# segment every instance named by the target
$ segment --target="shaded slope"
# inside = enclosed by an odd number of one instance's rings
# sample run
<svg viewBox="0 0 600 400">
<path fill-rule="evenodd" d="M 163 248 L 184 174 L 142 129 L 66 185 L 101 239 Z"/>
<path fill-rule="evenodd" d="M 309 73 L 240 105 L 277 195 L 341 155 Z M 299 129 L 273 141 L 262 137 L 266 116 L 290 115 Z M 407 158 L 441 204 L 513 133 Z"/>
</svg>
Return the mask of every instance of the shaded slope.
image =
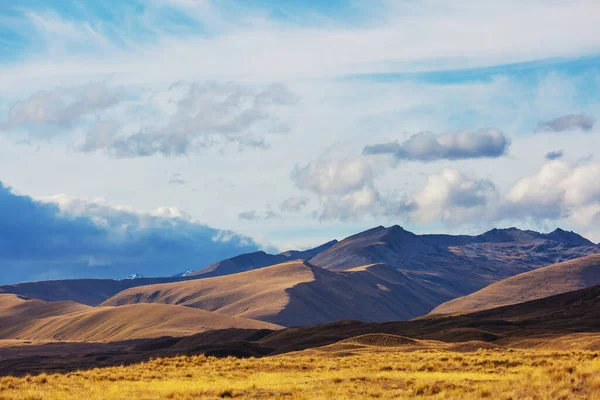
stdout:
<svg viewBox="0 0 600 400">
<path fill-rule="evenodd" d="M 374 333 L 392 334 L 414 338 L 458 342 L 478 341 L 495 342 L 505 345 L 513 343 L 520 345 L 527 338 L 537 338 L 558 341 L 560 336 L 585 332 L 589 333 L 600 334 L 600 286 L 594 287 L 509 306 L 501 307 L 475 313 L 441 318 L 422 318 L 410 321 L 378 323 L 364 323 L 356 321 L 340 321 L 329 324 L 306 327 L 289 328 L 272 333 L 259 341 L 263 346 L 278 349 L 273 353 L 282 353 L 331 344 L 347 338 Z M 196 336 L 196 343 L 200 343 L 203 333 Z"/>
<path fill-rule="evenodd" d="M 0 286 L 0 293 L 13 294 L 39 299 L 45 301 L 72 301 L 83 304 L 94 306 L 99 304 L 120 291 L 133 287 L 159 283 L 176 282 L 188 279 L 190 278 L 141 278 L 137 279 L 116 280 L 104 279 L 77 279 L 31 282 Z"/>
<path fill-rule="evenodd" d="M 309 260 L 313 264 L 332 271 L 344 271 L 365 264 L 384 263 L 398 269 L 408 277 L 435 292 L 439 294 L 438 303 L 442 303 L 444 298 L 453 298 L 469 294 L 499 280 L 551 264 L 572 259 L 591 254 L 600 253 L 600 247 L 573 232 L 568 232 L 558 229 L 551 233 L 545 234 L 532 231 L 523 231 L 515 228 L 503 229 L 495 229 L 478 236 L 426 235 L 416 235 L 396 225 L 388 228 L 380 226 L 347 238 Z"/>
<path fill-rule="evenodd" d="M 600 255 L 592 255 L 541 268 L 536 270 L 514 276 L 492 284 L 472 294 L 452 300 L 442 304 L 434 309 L 430 314 L 449 314 L 487 309 L 529 301 L 594 286 L 600 284 Z"/>
<path fill-rule="evenodd" d="M 341 273 L 324 270 L 299 260 L 247 272 L 225 276 L 178 283 L 157 285 L 129 289 L 109 299 L 103 304 L 114 306 L 141 303 L 167 303 L 199 308 L 224 314 L 266 321 L 286 326 L 319 323 L 351 318 L 367 321 L 382 321 L 412 318 L 430 310 L 438 296 L 405 276 L 400 271 L 381 264 L 364 267 L 359 270 Z"/>
<path fill-rule="evenodd" d="M 321 252 L 326 250 L 337 243 L 337 240 L 333 240 L 317 247 L 303 251 L 293 250 L 288 251 L 278 254 L 269 254 L 262 251 L 242 254 L 232 258 L 220 261 L 194 272 L 186 274 L 186 276 L 207 277 L 212 277 L 228 275 L 243 272 L 249 271 L 294 260 L 301 259 L 307 261 L 317 255 Z"/>
<path fill-rule="evenodd" d="M 120 307 L 90 307 L 71 302 L 44 302 L 40 300 L 20 298 L 14 295 L 0 295 L 0 339 L 59 340 L 88 341 L 108 341 L 165 336 L 184 336 L 210 329 L 236 328 L 277 329 L 277 326 L 259 321 L 255 321 L 212 313 L 207 311 L 178 306 L 158 304 L 143 304 Z"/>
</svg>

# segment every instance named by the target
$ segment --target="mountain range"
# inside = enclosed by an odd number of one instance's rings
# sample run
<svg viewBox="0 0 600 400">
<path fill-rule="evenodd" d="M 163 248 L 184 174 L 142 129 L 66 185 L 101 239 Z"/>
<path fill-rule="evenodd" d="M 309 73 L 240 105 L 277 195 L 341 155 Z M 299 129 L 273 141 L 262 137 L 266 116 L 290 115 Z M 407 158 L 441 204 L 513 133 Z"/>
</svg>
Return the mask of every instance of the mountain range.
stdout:
<svg viewBox="0 0 600 400">
<path fill-rule="evenodd" d="M 87 308 L 67 313 L 69 317 L 52 315 L 54 322 L 43 321 L 44 326 L 51 326 L 62 332 L 81 332 L 70 328 L 85 321 L 95 321 L 101 325 L 88 326 L 100 335 L 92 336 L 73 334 L 69 337 L 79 339 L 110 340 L 127 337 L 109 334 L 114 327 L 104 331 L 106 320 L 131 320 L 138 313 L 156 313 L 158 321 L 147 320 L 150 325 L 162 326 L 170 336 L 188 335 L 193 327 L 169 314 L 187 315 L 187 321 L 197 321 L 200 330 L 216 325 L 205 321 L 220 321 L 231 327 L 244 327 L 250 321 L 278 326 L 306 326 L 350 319 L 371 322 L 406 320 L 432 313 L 460 313 L 526 301 L 591 286 L 598 283 L 595 270 L 600 247 L 576 233 L 559 229 L 547 234 L 513 228 L 492 230 L 476 236 L 435 234 L 417 235 L 397 226 L 380 226 L 338 241 L 334 240 L 312 249 L 271 254 L 263 252 L 247 253 L 209 265 L 197 271 L 187 271 L 176 277 L 115 280 L 82 279 L 35 282 L 0 286 L 0 295 L 15 295 L 44 302 L 70 302 L 69 307 L 76 303 Z M 136 328 L 133 337 L 145 335 L 156 336 L 158 331 Z M 45 331 L 38 321 L 22 332 Z M 17 315 L 23 305 L 4 312 L 5 322 L 11 312 Z"/>
</svg>

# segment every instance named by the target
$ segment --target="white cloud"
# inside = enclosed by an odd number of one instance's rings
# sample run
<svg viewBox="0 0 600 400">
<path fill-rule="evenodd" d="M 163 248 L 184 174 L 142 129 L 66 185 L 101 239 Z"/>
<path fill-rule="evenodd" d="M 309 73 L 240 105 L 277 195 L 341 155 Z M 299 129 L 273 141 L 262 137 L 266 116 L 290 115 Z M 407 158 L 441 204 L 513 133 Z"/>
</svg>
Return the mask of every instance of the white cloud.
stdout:
<svg viewBox="0 0 600 400">
<path fill-rule="evenodd" d="M 439 175 L 429 176 L 425 188 L 420 192 L 414 195 L 412 200 L 414 208 L 410 215 L 415 219 L 422 222 L 435 222 L 439 221 L 449 224 L 460 224 L 468 221 L 472 223 L 475 219 L 485 217 L 490 220 L 490 213 L 497 206 L 499 195 L 493 181 L 469 177 L 457 170 L 451 169 L 443 169 Z"/>
<path fill-rule="evenodd" d="M 374 184 L 375 178 L 380 172 L 376 162 L 366 157 L 359 157 L 339 159 L 325 155 L 301 167 L 297 165 L 292 172 L 291 177 L 298 188 L 308 190 L 318 195 L 323 208 L 319 217 L 325 219 L 342 219 L 358 217 L 366 213 L 376 213 L 379 208 L 380 196 Z"/>
<path fill-rule="evenodd" d="M 507 195 L 507 205 L 510 211 L 526 216 L 541 218 L 557 219 L 564 218 L 568 221 L 581 226 L 587 225 L 592 217 L 600 210 L 600 164 L 593 164 L 575 165 L 564 161 L 556 160 L 546 163 L 539 172 L 532 176 L 521 179 L 511 188 Z"/>
<path fill-rule="evenodd" d="M 400 215 L 407 211 L 410 206 L 403 201 L 389 196 L 382 195 L 376 184 L 376 179 L 384 173 L 389 168 L 390 164 L 384 161 L 362 155 L 341 157 L 326 153 L 319 158 L 302 167 L 296 165 L 291 175 L 293 181 L 298 188 L 310 191 L 318 196 L 320 204 L 320 210 L 315 213 L 316 217 L 323 220 L 336 219 L 340 220 L 355 219 L 360 219 L 366 216 Z"/>
</svg>

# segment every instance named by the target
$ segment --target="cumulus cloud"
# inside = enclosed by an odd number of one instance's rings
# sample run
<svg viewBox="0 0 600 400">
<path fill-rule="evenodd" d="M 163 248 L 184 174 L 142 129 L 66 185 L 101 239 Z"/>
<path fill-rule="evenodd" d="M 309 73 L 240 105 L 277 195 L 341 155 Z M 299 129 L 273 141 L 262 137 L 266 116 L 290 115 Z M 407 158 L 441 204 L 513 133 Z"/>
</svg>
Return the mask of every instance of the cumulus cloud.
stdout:
<svg viewBox="0 0 600 400">
<path fill-rule="evenodd" d="M 564 218 L 576 224 L 587 225 L 592 217 L 600 210 L 600 164 L 595 163 L 580 165 L 572 164 L 559 160 L 549 162 L 542 167 L 538 173 L 529 177 L 522 178 L 511 188 L 506 197 L 507 203 L 507 212 L 514 214 L 541 219 L 555 219 Z"/>
<path fill-rule="evenodd" d="M 436 134 L 428 132 L 422 132 L 414 135 L 403 143 L 395 142 L 366 146 L 362 152 L 366 155 L 390 154 L 399 160 L 408 160 L 428 162 L 445 159 L 450 160 L 500 157 L 506 153 L 511 141 L 500 131 L 491 129 L 472 132 L 465 131 Z"/>
<path fill-rule="evenodd" d="M 561 150 L 556 150 L 558 151 L 554 151 L 548 152 L 545 156 L 545 158 L 548 160 L 556 160 L 561 158 L 564 156 L 564 152 Z"/>
<path fill-rule="evenodd" d="M 109 87 L 104 81 L 81 86 L 67 87 L 58 87 L 49 91 L 39 91 L 33 94 L 26 100 L 18 102 L 9 109 L 7 121 L 0 126 L 0 128 L 7 129 L 18 127 L 41 126 L 70 127 L 80 118 L 98 111 L 105 110 L 118 104 L 126 99 L 127 95 L 122 89 Z"/>
<path fill-rule="evenodd" d="M 298 188 L 308 190 L 318 195 L 323 208 L 320 218 L 327 219 L 333 219 L 338 218 L 343 219 L 355 217 L 368 212 L 375 213 L 380 206 L 381 197 L 374 184 L 375 178 L 378 172 L 374 162 L 366 157 L 347 158 L 341 159 L 326 157 L 322 157 L 309 163 L 303 167 L 296 165 L 290 176 Z"/>
<path fill-rule="evenodd" d="M 495 184 L 489 180 L 472 178 L 455 169 L 443 169 L 440 174 L 430 176 L 424 189 L 413 196 L 413 210 L 410 216 L 417 221 L 424 222 L 441 221 L 445 223 L 454 224 L 472 220 L 488 213 L 490 208 L 497 204 L 499 196 Z"/>
<path fill-rule="evenodd" d="M 241 146 L 263 148 L 267 147 L 264 137 L 253 133 L 253 129 L 272 133 L 273 127 L 284 124 L 271 114 L 278 106 L 290 106 L 298 100 L 283 84 L 272 84 L 262 88 L 234 83 L 211 83 L 175 84 L 167 93 L 158 93 L 157 97 L 167 97 L 169 105 L 172 110 L 164 124 L 145 126 L 134 133 L 115 135 L 112 127 L 105 124 L 92 129 L 80 149 L 84 151 L 104 150 L 117 158 L 143 157 L 158 154 L 165 156 L 178 156 L 187 154 L 193 151 L 224 143 L 235 143 Z"/>
<path fill-rule="evenodd" d="M 381 194 L 375 183 L 376 178 L 386 170 L 387 164 L 373 158 L 361 156 L 341 158 L 323 156 L 302 167 L 297 165 L 291 173 L 291 178 L 298 188 L 310 191 L 318 196 L 321 208 L 315 215 L 318 219 L 356 219 L 368 215 L 376 216 L 381 215 L 397 215 L 402 214 L 409 210 L 411 206 L 403 201 L 389 198 Z"/>
<path fill-rule="evenodd" d="M 215 261 L 249 251 L 255 251 L 258 247 L 253 240 L 230 231 L 223 231 L 195 222 L 186 214 L 177 208 L 169 207 L 160 208 L 151 213 L 142 213 L 126 207 L 115 207 L 100 201 L 91 201 L 61 196 L 37 200 L 27 196 L 15 194 L 10 188 L 0 184 L 0 259 L 3 265 L 0 283 L 50 279 L 91 277 L 100 278 L 113 278 L 123 276 L 135 270 L 145 276 L 169 276 L 183 269 L 202 267 Z"/>
<path fill-rule="evenodd" d="M 559 132 L 575 130 L 581 130 L 587 132 L 592 130 L 595 124 L 595 119 L 589 115 L 581 114 L 571 114 L 563 116 L 548 121 L 540 122 L 538 126 L 538 131 L 544 131 Z"/>
<path fill-rule="evenodd" d="M 299 212 L 309 203 L 309 199 L 305 197 L 290 197 L 282 202 L 279 207 L 282 212 Z"/>
<path fill-rule="evenodd" d="M 536 174 L 522 178 L 502 194 L 491 181 L 467 176 L 456 170 L 445 169 L 438 175 L 429 176 L 425 189 L 412 197 L 413 210 L 409 214 L 412 219 L 422 222 L 442 222 L 448 224 L 476 224 L 481 222 L 496 223 L 503 221 L 520 221 L 527 220 L 539 224 L 550 221 L 560 221 L 584 228 L 588 228 L 590 223 L 600 212 L 600 164 L 573 164 L 560 160 L 548 161 Z"/>
</svg>

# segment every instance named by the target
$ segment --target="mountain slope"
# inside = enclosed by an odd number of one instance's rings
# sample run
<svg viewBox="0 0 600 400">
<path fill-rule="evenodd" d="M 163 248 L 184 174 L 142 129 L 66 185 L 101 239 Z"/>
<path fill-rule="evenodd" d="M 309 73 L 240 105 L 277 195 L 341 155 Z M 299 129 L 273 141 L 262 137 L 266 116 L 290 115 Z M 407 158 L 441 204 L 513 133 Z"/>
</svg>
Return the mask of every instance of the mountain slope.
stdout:
<svg viewBox="0 0 600 400">
<path fill-rule="evenodd" d="M 120 293 L 102 304 L 113 306 L 142 303 L 161 303 L 182 305 L 199 308 L 224 314 L 266 321 L 286 326 L 315 324 L 343 319 L 357 319 L 367 321 L 382 321 L 412 318 L 431 309 L 438 296 L 407 277 L 398 270 L 381 264 L 367 266 L 343 273 L 328 271 L 313 266 L 301 260 L 296 260 L 252 271 L 225 276 L 191 281 L 134 288 Z"/>
<path fill-rule="evenodd" d="M 337 240 L 333 240 L 317 247 L 303 251 L 293 250 L 288 251 L 278 254 L 269 254 L 262 251 L 242 254 L 235 257 L 217 262 L 197 271 L 186 274 L 186 276 L 207 277 L 212 277 L 228 275 L 253 270 L 294 260 L 301 259 L 307 261 L 317 255 L 321 252 L 326 250 L 337 243 Z"/>
<path fill-rule="evenodd" d="M 514 276 L 492 284 L 472 294 L 452 300 L 442 304 L 434 309 L 430 314 L 448 314 L 470 312 L 524 302 L 594 286 L 600 284 L 600 255 L 592 255 L 541 268 L 536 270 Z"/>
<path fill-rule="evenodd" d="M 600 252 L 600 247 L 572 232 L 567 232 L 559 229 L 547 235 L 532 231 L 523 231 L 515 228 L 503 229 L 495 229 L 478 236 L 424 235 L 416 235 L 396 225 L 388 228 L 380 226 L 347 238 L 310 259 L 310 263 L 332 271 L 341 271 L 365 264 L 384 263 L 397 268 L 408 277 L 440 295 L 438 302 L 443 302 L 442 298 L 453 298 L 469 294 L 497 281 L 544 266 Z"/>
<path fill-rule="evenodd" d="M 142 304 L 119 307 L 91 307 L 71 302 L 47 302 L 6 294 L 0 296 L 0 339 L 59 340 L 84 341 L 109 341 L 166 336 L 184 336 L 211 329 L 236 328 L 269 329 L 279 329 L 276 325 L 240 318 L 226 316 L 192 308 L 160 304 Z"/>
</svg>

